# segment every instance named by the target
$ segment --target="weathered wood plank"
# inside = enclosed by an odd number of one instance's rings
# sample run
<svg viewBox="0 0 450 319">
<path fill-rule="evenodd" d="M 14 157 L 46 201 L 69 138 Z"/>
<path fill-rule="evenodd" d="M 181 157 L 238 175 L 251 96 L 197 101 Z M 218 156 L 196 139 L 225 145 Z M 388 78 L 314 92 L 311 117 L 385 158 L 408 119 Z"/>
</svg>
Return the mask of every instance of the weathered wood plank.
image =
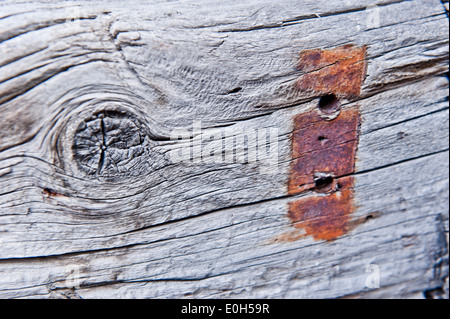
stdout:
<svg viewBox="0 0 450 319">
<path fill-rule="evenodd" d="M 33 2 L 1 6 L 0 23 L 0 208 L 0 296 L 7 298 L 40 297 L 253 297 L 257 298 L 422 297 L 424 292 L 443 286 L 448 273 L 448 177 L 444 172 L 448 171 L 448 18 L 440 1 L 421 1 L 308 1 L 304 3 L 251 1 L 233 3 L 221 1 L 132 3 L 126 9 L 121 2 L 84 4 L 77 6 Z M 286 215 L 289 201 L 311 194 L 289 195 L 287 191 L 291 157 L 292 118 L 316 107 L 321 94 L 296 90 L 296 82 L 303 73 L 296 69 L 298 54 L 305 49 L 330 48 L 349 43 L 367 46 L 367 75 L 359 97 L 340 100 L 345 108 L 358 107 L 362 115 L 355 176 L 355 206 L 351 232 L 332 242 L 319 242 L 307 237 L 292 241 L 273 240 L 298 236 Z M 85 157 L 84 165 L 93 165 L 94 175 L 80 168 L 73 158 L 73 139 L 84 135 L 79 123 L 88 118 L 89 129 L 112 137 L 119 128 L 114 121 L 129 118 L 116 110 L 129 112 L 136 126 L 149 127 L 135 150 L 140 160 L 121 162 L 123 170 L 104 159 Z M 193 153 L 194 163 L 174 162 L 174 155 L 200 140 L 211 149 L 236 150 L 236 159 L 223 164 L 221 155 L 208 164 Z M 276 161 L 246 163 L 238 158 L 259 142 L 250 135 L 258 130 L 271 129 Z M 380 271 L 380 288 L 367 288 L 367 266 L 376 265 Z M 174 128 L 188 131 L 180 141 L 169 140 Z M 200 119 L 203 131 L 192 132 Z M 380 25 L 370 20 L 378 12 Z M 90 118 L 100 110 L 105 118 Z M 215 144 L 205 142 L 214 134 Z"/>
<path fill-rule="evenodd" d="M 215 216 L 205 215 L 170 225 L 164 225 L 138 233 L 141 243 L 111 250 L 73 254 L 59 257 L 2 260 L 2 270 L 11 275 L 2 277 L 5 296 L 14 297 L 38 294 L 46 295 L 73 282 L 66 278 L 69 273 L 78 267 L 81 288 L 76 293 L 83 297 L 105 296 L 122 297 L 181 297 L 185 294 L 201 297 L 221 296 L 262 297 L 336 297 L 360 291 L 383 297 L 404 297 L 403 289 L 408 288 L 409 293 L 420 292 L 439 282 L 440 271 L 445 273 L 445 266 L 441 269 L 438 263 L 444 252 L 441 216 L 446 210 L 448 178 L 441 175 L 441 170 L 448 167 L 448 152 L 447 152 L 358 175 L 357 188 L 359 210 L 356 217 L 375 216 L 356 228 L 348 235 L 332 243 L 318 243 L 311 239 L 286 243 L 269 243 L 271 238 L 291 228 L 286 224 L 285 209 L 288 198 L 225 210 Z M 381 289 L 365 289 L 367 264 L 379 264 Z M 398 171 L 411 177 L 399 189 L 397 178 Z M 379 212 L 373 212 L 374 202 Z M 127 234 L 130 238 L 138 234 Z"/>
</svg>

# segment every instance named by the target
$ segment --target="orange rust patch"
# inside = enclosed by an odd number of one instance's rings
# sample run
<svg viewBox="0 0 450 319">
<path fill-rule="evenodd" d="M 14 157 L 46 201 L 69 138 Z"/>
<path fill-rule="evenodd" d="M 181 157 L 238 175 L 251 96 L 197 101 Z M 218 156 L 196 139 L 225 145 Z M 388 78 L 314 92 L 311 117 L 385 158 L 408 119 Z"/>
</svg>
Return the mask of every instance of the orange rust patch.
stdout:
<svg viewBox="0 0 450 319">
<path fill-rule="evenodd" d="M 355 160 L 358 143 L 360 119 L 358 107 L 339 110 L 340 104 L 338 98 L 351 98 L 359 95 L 366 72 L 366 47 L 357 47 L 353 45 L 346 45 L 335 48 L 322 50 L 318 49 L 302 51 L 297 68 L 304 73 L 295 84 L 299 90 L 325 94 L 321 98 L 317 109 L 298 115 L 294 118 L 294 130 L 292 136 L 292 159 L 288 190 L 291 195 L 309 191 L 313 193 L 289 203 L 288 216 L 296 229 L 303 233 L 291 232 L 277 236 L 276 241 L 292 241 L 308 235 L 312 236 L 315 240 L 333 240 L 349 231 L 355 224 L 349 219 L 354 209 L 353 201 Z"/>
<path fill-rule="evenodd" d="M 309 90 L 321 93 L 333 93 L 345 97 L 352 97 L 360 95 L 361 86 L 366 73 L 366 47 L 357 47 L 353 45 L 344 45 L 336 48 L 321 50 L 320 49 L 306 50 L 301 53 L 298 66 L 299 70 L 306 73 L 297 81 L 298 88 L 304 91 Z"/>
<path fill-rule="evenodd" d="M 297 115 L 294 119 L 294 130 L 292 138 L 292 153 L 293 159 L 288 189 L 289 194 L 295 194 L 311 188 L 314 181 L 316 172 L 327 173 L 331 176 L 341 176 L 351 174 L 354 170 L 356 150 L 358 141 L 359 113 L 357 108 L 341 110 L 339 116 L 333 120 L 329 121 L 324 121 L 316 110 L 303 114 Z"/>
<path fill-rule="evenodd" d="M 332 120 L 322 119 L 318 110 L 313 110 L 307 113 L 297 115 L 294 119 L 294 131 L 292 137 L 292 154 L 293 158 L 288 188 L 289 194 L 296 194 L 309 190 L 316 191 L 313 195 L 307 196 L 290 203 L 288 216 L 296 228 L 303 228 L 306 235 L 310 235 L 317 240 L 333 240 L 349 231 L 349 217 L 353 210 L 353 188 L 354 178 L 350 175 L 354 172 L 356 151 L 358 142 L 358 131 L 360 120 L 358 107 L 341 110 L 338 116 Z"/>
<path fill-rule="evenodd" d="M 329 120 L 322 119 L 319 111 L 315 110 L 302 114 L 297 115 L 294 119 L 294 131 L 292 137 L 292 154 L 293 158 L 288 188 L 289 194 L 295 194 L 310 190 L 316 191 L 314 195 L 307 196 L 290 203 L 288 216 L 293 223 L 295 228 L 301 228 L 305 231 L 305 235 L 310 235 L 317 240 L 333 240 L 349 231 L 349 217 L 353 210 L 353 189 L 354 179 L 351 175 L 354 171 L 360 119 L 358 107 L 348 109 L 343 109 L 335 119 Z"/>
<path fill-rule="evenodd" d="M 328 195 L 322 196 L 309 196 L 290 203 L 288 216 L 292 221 L 295 228 L 303 228 L 307 235 L 311 235 L 316 240 L 333 240 L 347 232 L 349 223 L 349 216 L 353 210 L 353 177 L 343 177 L 338 180 L 338 189 L 334 192 Z"/>
</svg>

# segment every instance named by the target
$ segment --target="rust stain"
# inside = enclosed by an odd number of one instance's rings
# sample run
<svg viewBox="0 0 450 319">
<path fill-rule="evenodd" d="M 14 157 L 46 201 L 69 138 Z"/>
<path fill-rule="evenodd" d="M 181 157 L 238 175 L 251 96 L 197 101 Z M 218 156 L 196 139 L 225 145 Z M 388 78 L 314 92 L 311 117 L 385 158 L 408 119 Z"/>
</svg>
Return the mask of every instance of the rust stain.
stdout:
<svg viewBox="0 0 450 319">
<path fill-rule="evenodd" d="M 302 228 L 305 232 L 305 236 L 309 235 L 318 240 L 333 240 L 349 231 L 352 225 L 349 221 L 350 216 L 354 209 L 353 202 L 353 189 L 354 179 L 351 175 L 355 169 L 355 161 L 358 142 L 358 132 L 360 121 L 359 111 L 357 107 L 341 110 L 338 116 L 332 120 L 326 120 L 321 117 L 320 111 L 316 110 L 297 115 L 294 119 L 294 131 L 292 137 L 292 160 L 288 189 L 289 194 L 296 194 L 311 190 L 313 193 L 290 203 L 288 215 L 295 228 Z M 292 239 L 292 236 L 284 236 L 288 239 Z"/>
<path fill-rule="evenodd" d="M 287 242 L 293 242 L 298 240 L 306 236 L 305 232 L 299 229 L 294 229 L 296 230 L 289 231 L 281 234 L 273 238 L 272 238 L 265 243 L 269 244 Z"/>
<path fill-rule="evenodd" d="M 305 73 L 297 82 L 298 88 L 304 91 L 309 90 L 321 93 L 332 93 L 344 97 L 352 97 L 360 95 L 361 86 L 366 73 L 366 46 L 360 47 L 350 44 L 335 48 L 322 50 L 318 49 L 306 50 L 301 53 L 298 65 L 298 69 Z"/>
<path fill-rule="evenodd" d="M 53 190 L 48 188 L 44 188 L 42 192 L 45 197 L 56 197 L 65 196 L 61 194 L 56 192 Z"/>
<path fill-rule="evenodd" d="M 292 138 L 292 155 L 293 159 L 288 189 L 289 194 L 296 194 L 312 188 L 317 176 L 317 172 L 331 175 L 336 177 L 351 174 L 354 170 L 356 150 L 358 141 L 358 129 L 360 121 L 359 112 L 358 108 L 342 109 L 340 113 L 334 120 L 328 121 L 323 120 L 318 111 L 314 110 L 304 114 L 297 115 L 294 119 L 294 130 Z"/>
<path fill-rule="evenodd" d="M 338 179 L 338 189 L 330 194 L 323 196 L 308 196 L 300 199 L 289 204 L 289 211 L 288 215 L 293 223 L 295 228 L 303 228 L 307 235 L 311 235 L 316 240 L 333 240 L 347 232 L 349 224 L 349 216 L 353 210 L 353 177 L 348 176 Z"/>
<path fill-rule="evenodd" d="M 360 118 L 358 106 L 340 109 L 338 98 L 348 98 L 358 96 L 366 73 L 366 47 L 357 47 L 353 45 L 345 45 L 332 49 L 322 50 L 318 49 L 302 51 L 297 68 L 304 73 L 296 83 L 297 89 L 324 94 L 317 109 L 295 116 L 292 138 L 292 159 L 288 190 L 291 195 L 308 192 L 304 197 L 289 203 L 288 216 L 298 232 L 290 232 L 277 237 L 277 241 L 293 241 L 306 236 L 311 236 L 316 240 L 333 240 L 341 236 L 353 228 L 356 224 L 349 219 L 354 209 L 353 201 L 355 160 L 358 145 Z"/>
</svg>

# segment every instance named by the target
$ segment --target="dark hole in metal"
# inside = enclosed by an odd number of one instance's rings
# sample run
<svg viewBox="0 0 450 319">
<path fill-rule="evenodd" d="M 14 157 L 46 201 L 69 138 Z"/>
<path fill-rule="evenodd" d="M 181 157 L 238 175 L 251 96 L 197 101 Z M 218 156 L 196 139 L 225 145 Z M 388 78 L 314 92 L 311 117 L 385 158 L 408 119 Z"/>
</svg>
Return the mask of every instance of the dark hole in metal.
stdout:
<svg viewBox="0 0 450 319">
<path fill-rule="evenodd" d="M 328 94 L 320 98 L 318 107 L 323 113 L 330 114 L 337 112 L 340 108 L 340 103 L 337 97 L 333 94 Z"/>
<path fill-rule="evenodd" d="M 332 188 L 333 182 L 333 177 L 329 176 L 323 176 L 325 177 L 320 177 L 315 180 L 315 186 L 316 190 L 320 192 L 324 192 L 328 191 Z"/>
</svg>

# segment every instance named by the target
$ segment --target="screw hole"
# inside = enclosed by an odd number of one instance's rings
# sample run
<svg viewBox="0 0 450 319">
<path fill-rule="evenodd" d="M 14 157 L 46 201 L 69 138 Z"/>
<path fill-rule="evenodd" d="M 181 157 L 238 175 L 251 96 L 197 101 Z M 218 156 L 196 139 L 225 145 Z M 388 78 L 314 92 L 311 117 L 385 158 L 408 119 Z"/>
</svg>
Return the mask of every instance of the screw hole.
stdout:
<svg viewBox="0 0 450 319">
<path fill-rule="evenodd" d="M 340 103 L 336 95 L 332 94 L 328 94 L 326 95 L 321 97 L 319 101 L 319 105 L 318 106 L 321 111 L 326 114 L 331 114 L 336 112 L 340 110 Z"/>
<path fill-rule="evenodd" d="M 329 176 L 325 176 L 315 179 L 315 187 L 317 191 L 322 192 L 326 192 L 332 189 L 333 183 L 333 177 Z"/>
</svg>

